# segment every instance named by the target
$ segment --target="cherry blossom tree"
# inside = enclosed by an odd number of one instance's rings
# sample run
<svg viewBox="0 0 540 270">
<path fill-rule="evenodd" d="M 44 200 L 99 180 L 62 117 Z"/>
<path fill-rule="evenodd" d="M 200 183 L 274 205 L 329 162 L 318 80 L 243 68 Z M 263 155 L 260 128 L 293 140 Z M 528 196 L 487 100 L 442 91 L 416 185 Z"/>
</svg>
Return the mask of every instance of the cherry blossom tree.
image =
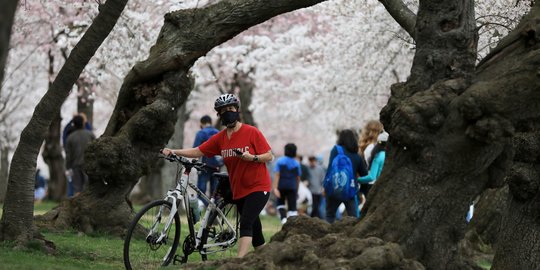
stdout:
<svg viewBox="0 0 540 270">
<path fill-rule="evenodd" d="M 24 246 L 34 235 L 32 230 L 33 210 L 33 192 L 34 174 L 38 152 L 43 141 L 45 132 L 48 128 L 55 114 L 60 108 L 83 69 L 112 29 L 128 1 L 107 0 L 101 7 L 98 15 L 81 39 L 79 45 L 73 50 L 47 92 L 36 107 L 36 111 L 30 121 L 21 134 L 21 138 L 14 154 L 10 168 L 8 188 L 2 217 L 0 221 L 0 240 L 13 240 Z"/>
<path fill-rule="evenodd" d="M 365 218 L 353 228 L 355 236 L 373 236 L 400 244 L 407 258 L 417 259 L 430 269 L 442 265 L 463 269 L 475 267 L 460 255 L 456 245 L 465 231 L 464 215 L 470 201 L 488 187 L 500 185 L 513 157 L 510 141 L 517 138 L 524 145 L 536 136 L 529 134 L 537 128 L 526 123 L 539 117 L 526 107 L 535 108 L 533 68 L 536 26 L 534 8 L 524 25 L 509 33 L 522 11 L 506 1 L 488 1 L 476 4 L 476 10 L 486 10 L 475 15 L 473 1 L 362 1 L 364 10 L 358 11 L 358 1 L 333 1 L 273 19 L 251 29 L 215 50 L 209 50 L 247 28 L 286 10 L 314 4 L 320 1 L 307 1 L 288 7 L 284 0 L 282 10 L 231 19 L 250 23 L 218 31 L 215 24 L 200 26 L 206 16 L 227 13 L 230 4 L 238 5 L 235 9 L 250 7 L 264 8 L 266 3 L 254 1 L 225 1 L 203 8 L 170 13 L 147 60 L 139 63 L 125 76 L 114 112 L 102 138 L 88 152 L 91 186 L 88 191 L 48 215 L 55 225 L 75 226 L 87 232 L 96 229 L 120 231 L 130 213 L 123 198 L 116 194 L 127 195 L 140 176 L 151 169 L 147 167 L 157 151 L 171 136 L 177 108 L 186 101 L 193 83 L 187 74 L 194 62 L 208 52 L 207 56 L 197 62 L 194 71 L 198 86 L 205 88 L 193 95 L 192 106 L 210 108 L 213 98 L 205 99 L 206 93 L 216 93 L 216 84 L 212 82 L 227 76 L 232 81 L 235 74 L 245 73 L 254 85 L 254 103 L 249 107 L 274 146 L 290 140 L 302 142 L 305 148 L 321 145 L 317 151 L 334 144 L 334 129 L 359 125 L 365 119 L 376 118 L 378 110 L 386 103 L 381 117 L 391 134 L 392 147 L 384 173 L 370 196 L 364 212 Z M 533 202 L 538 193 L 522 191 L 534 190 L 534 167 L 530 158 L 525 159 L 524 149 L 518 147 L 517 159 L 521 166 L 511 170 L 513 208 L 535 212 Z M 527 222 L 517 234 L 506 233 L 507 243 L 518 251 L 539 250 L 535 242 L 517 243 L 509 240 L 525 238 L 536 227 L 532 222 Z M 534 260 L 519 262 L 500 253 L 498 267 L 536 268 Z M 210 38 L 210 43 L 201 43 L 190 34 L 196 30 L 221 34 Z M 518 217 L 505 220 L 511 226 L 514 219 L 531 221 L 535 215 L 513 210 Z M 73 208 L 88 219 L 77 221 L 69 214 Z M 209 63 L 221 70 L 213 75 L 207 67 Z M 496 47 L 494 42 L 507 33 L 508 37 Z M 295 130 L 284 124 L 284 120 L 300 128 Z M 515 97 L 510 95 L 507 89 L 516 89 Z M 132 156 L 142 156 L 142 160 L 132 160 Z M 519 106 L 526 101 L 529 106 Z M 108 208 L 108 213 L 98 212 Z"/>
<path fill-rule="evenodd" d="M 390 95 L 390 85 L 406 79 L 409 73 L 415 50 L 415 43 L 404 28 L 394 22 L 393 18 L 379 1 L 332 1 L 277 17 L 252 28 L 211 51 L 195 65 L 196 82 L 200 87 L 200 92 L 194 92 L 190 97 L 190 106 L 195 107 L 189 125 L 192 130 L 197 126 L 198 118 L 205 114 L 212 114 L 212 102 L 219 92 L 216 82 L 231 80 L 238 71 L 247 72 L 255 85 L 251 107 L 255 119 L 273 146 L 276 153 L 281 154 L 281 146 L 288 142 L 298 142 L 300 152 L 307 154 L 323 154 L 328 152 L 335 142 L 336 130 L 344 128 L 360 129 L 368 120 L 379 118 L 378 114 Z M 523 1 L 517 6 L 509 1 L 476 1 L 477 18 L 479 23 L 479 59 L 487 54 L 500 38 L 516 25 L 521 15 L 528 9 Z M 407 1 L 411 12 L 418 10 L 418 1 Z M 191 141 L 194 134 L 186 134 L 186 140 Z M 213 73 L 207 66 L 214 66 Z"/>
</svg>

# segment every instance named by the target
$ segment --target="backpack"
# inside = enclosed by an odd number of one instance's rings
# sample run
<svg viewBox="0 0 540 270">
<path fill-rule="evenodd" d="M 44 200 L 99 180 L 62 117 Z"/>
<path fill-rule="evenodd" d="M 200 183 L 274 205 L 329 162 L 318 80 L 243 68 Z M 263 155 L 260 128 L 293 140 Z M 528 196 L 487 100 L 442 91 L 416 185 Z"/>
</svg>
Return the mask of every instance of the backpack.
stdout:
<svg viewBox="0 0 540 270">
<path fill-rule="evenodd" d="M 345 155 L 342 146 L 336 145 L 338 153 L 333 160 L 331 165 L 324 179 L 323 184 L 325 191 L 327 195 L 340 200 L 349 200 L 353 198 L 356 194 L 356 188 L 354 176 L 352 163 L 350 159 Z"/>
</svg>

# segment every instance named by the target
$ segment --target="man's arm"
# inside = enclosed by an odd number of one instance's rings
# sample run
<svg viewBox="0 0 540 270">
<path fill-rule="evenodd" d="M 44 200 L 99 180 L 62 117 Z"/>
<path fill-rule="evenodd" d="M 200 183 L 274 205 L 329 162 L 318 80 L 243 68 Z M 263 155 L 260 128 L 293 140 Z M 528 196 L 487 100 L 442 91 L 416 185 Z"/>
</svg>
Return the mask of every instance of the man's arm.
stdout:
<svg viewBox="0 0 540 270">
<path fill-rule="evenodd" d="M 271 151 L 271 150 L 267 152 L 259 155 L 255 155 L 251 154 L 247 151 L 243 153 L 241 157 L 243 160 L 250 161 L 265 163 L 273 160 L 273 155 Z M 254 157 L 257 156 L 257 158 Z"/>
<path fill-rule="evenodd" d="M 280 193 L 278 189 L 280 174 L 279 172 L 275 172 L 274 174 L 274 178 L 272 191 L 273 191 L 275 196 L 278 198 L 281 198 Z"/>
<path fill-rule="evenodd" d="M 171 154 L 173 154 L 184 157 L 193 158 L 198 158 L 203 156 L 204 155 L 202 151 L 201 152 L 197 146 L 196 148 L 176 149 L 174 149 L 164 148 L 161 153 L 167 156 Z"/>
</svg>

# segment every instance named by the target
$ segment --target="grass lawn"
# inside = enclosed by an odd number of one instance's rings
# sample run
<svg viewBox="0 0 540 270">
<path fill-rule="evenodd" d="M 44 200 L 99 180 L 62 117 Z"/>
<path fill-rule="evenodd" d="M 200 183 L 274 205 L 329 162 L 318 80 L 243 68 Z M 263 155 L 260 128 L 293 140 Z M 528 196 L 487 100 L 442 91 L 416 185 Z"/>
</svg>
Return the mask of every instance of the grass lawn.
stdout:
<svg viewBox="0 0 540 270">
<path fill-rule="evenodd" d="M 47 254 L 37 248 L 37 245 L 30 244 L 28 249 L 24 250 L 14 250 L 11 243 L 0 243 L 0 269 L 59 269 L 123 269 L 123 240 L 117 237 L 102 234 L 94 235 L 86 235 L 72 231 L 60 233 L 55 233 L 43 231 L 46 239 L 54 242 L 56 246 L 56 254 L 52 255 Z M 261 216 L 265 237 L 268 242 L 272 235 L 281 229 L 281 225 L 277 217 Z M 42 214 L 54 207 L 57 203 L 49 202 L 44 202 L 35 206 L 35 214 Z M 209 259 L 225 256 L 234 256 L 236 253 L 236 247 L 227 252 L 214 255 L 210 255 Z M 189 262 L 200 261 L 200 256 L 194 253 L 190 255 Z M 169 269 L 177 269 L 179 266 L 170 266 Z M 186 236 L 182 233 L 181 240 Z M 0 216 L 2 212 L 0 203 Z"/>
</svg>

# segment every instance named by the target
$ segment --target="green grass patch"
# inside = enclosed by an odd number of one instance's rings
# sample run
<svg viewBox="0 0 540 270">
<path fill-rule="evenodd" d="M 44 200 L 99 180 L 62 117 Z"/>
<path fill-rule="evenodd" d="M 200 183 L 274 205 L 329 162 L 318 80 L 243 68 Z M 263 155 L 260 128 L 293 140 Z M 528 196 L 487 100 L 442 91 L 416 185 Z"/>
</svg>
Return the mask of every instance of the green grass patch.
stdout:
<svg viewBox="0 0 540 270">
<path fill-rule="evenodd" d="M 70 269 L 123 269 L 123 248 L 124 240 L 117 237 L 104 234 L 99 234 L 87 235 L 73 231 L 68 231 L 59 233 L 43 231 L 42 232 L 46 239 L 53 242 L 56 246 L 56 254 L 50 255 L 43 251 L 40 243 L 30 243 L 25 249 L 15 249 L 13 244 L 8 242 L 0 242 L 0 269 L 25 269 L 53 269 L 57 270 Z M 261 220 L 263 224 L 263 232 L 268 242 L 273 235 L 282 228 L 278 217 L 265 216 L 261 216 Z M 35 205 L 34 214 L 43 214 L 56 206 L 56 203 L 46 201 Z M 236 254 L 236 246 L 224 252 L 209 255 L 209 260 L 227 257 L 234 257 Z M 189 262 L 196 262 L 201 260 L 201 256 L 197 253 L 194 253 L 189 256 Z M 187 233 L 187 227 L 182 223 L 180 244 L 182 243 Z M 171 265 L 165 269 L 178 269 L 178 266 Z M 136 209 L 142 208 L 137 205 Z"/>
<path fill-rule="evenodd" d="M 45 238 L 54 242 L 57 248 L 55 255 L 49 255 L 41 250 L 40 251 L 37 243 L 29 245 L 29 248 L 23 249 L 14 249 L 12 243 L 0 243 L 0 260 L 4 269 L 119 269 L 123 268 L 122 259 L 122 248 L 123 240 L 106 236 L 96 237 L 92 237 L 74 232 L 65 232 L 63 233 L 44 233 Z"/>
<path fill-rule="evenodd" d="M 490 261 L 486 260 L 481 260 L 476 262 L 478 266 L 482 268 L 487 270 L 491 269 L 491 267 L 492 263 Z"/>
</svg>

